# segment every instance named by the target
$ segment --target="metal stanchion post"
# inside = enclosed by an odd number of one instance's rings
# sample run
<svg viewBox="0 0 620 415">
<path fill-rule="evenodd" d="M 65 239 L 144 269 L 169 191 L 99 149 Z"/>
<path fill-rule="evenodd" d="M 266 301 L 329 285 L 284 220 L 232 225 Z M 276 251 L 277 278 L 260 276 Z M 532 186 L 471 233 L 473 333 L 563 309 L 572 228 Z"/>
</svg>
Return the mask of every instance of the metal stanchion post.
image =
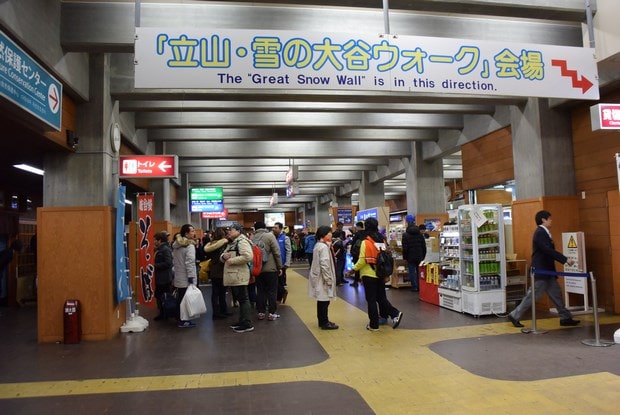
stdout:
<svg viewBox="0 0 620 415">
<path fill-rule="evenodd" d="M 598 308 L 596 286 L 596 282 L 592 271 L 589 274 L 591 283 L 591 287 L 593 302 L 594 325 L 595 327 L 595 339 L 590 339 L 582 340 L 582 343 L 589 346 L 601 347 L 605 347 L 613 345 L 615 343 L 612 341 L 600 341 L 600 331 L 598 317 Z"/>
<path fill-rule="evenodd" d="M 532 328 L 525 328 L 521 329 L 521 332 L 527 334 L 544 334 L 548 331 L 538 331 L 536 328 L 536 306 L 535 283 L 535 269 L 532 267 L 530 270 L 531 289 L 531 293 L 532 301 L 531 299 L 532 321 Z"/>
</svg>

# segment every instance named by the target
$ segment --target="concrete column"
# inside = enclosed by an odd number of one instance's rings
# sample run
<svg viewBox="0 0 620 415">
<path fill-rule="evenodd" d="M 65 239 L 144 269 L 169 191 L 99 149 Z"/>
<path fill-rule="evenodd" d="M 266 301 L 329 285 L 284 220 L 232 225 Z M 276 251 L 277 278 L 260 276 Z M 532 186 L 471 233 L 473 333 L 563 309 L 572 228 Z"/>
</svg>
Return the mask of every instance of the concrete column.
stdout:
<svg viewBox="0 0 620 415">
<path fill-rule="evenodd" d="M 320 204 L 318 206 L 317 213 L 316 217 L 317 223 L 316 227 L 323 226 L 324 225 L 329 226 L 331 225 L 330 214 L 331 207 L 330 202 L 326 202 L 328 203 Z"/>
<path fill-rule="evenodd" d="M 303 222 L 304 227 L 308 227 L 308 221 L 309 219 L 311 223 L 311 227 L 315 232 L 316 228 L 317 224 L 316 225 L 317 218 L 316 211 L 317 207 L 317 203 L 305 203 L 304 210 L 304 224 Z"/>
<path fill-rule="evenodd" d="M 371 183 L 369 179 L 370 172 L 364 170 L 361 175 L 362 177 L 359 189 L 359 210 L 364 210 L 376 207 L 385 207 L 384 183 L 381 180 L 375 183 Z"/>
<path fill-rule="evenodd" d="M 336 199 L 337 204 L 338 202 L 338 206 L 350 206 L 352 205 L 350 196 L 337 196 Z"/>
<path fill-rule="evenodd" d="M 189 209 L 189 182 L 187 174 L 182 174 L 180 179 L 181 185 L 177 190 L 177 195 L 176 199 L 177 203 L 173 210 L 171 210 L 171 220 L 173 224 L 180 226 L 187 223 L 191 223 L 195 227 L 200 227 L 200 216 L 197 216 L 193 222 Z"/>
<path fill-rule="evenodd" d="M 77 105 L 77 126 L 75 132 L 79 138 L 75 153 L 47 153 L 44 162 L 44 189 L 43 203 L 45 207 L 64 206 L 116 206 L 115 196 L 118 185 L 118 162 L 111 149 L 110 132 L 114 114 L 114 106 L 110 96 L 110 54 L 91 54 L 89 65 L 89 102 Z"/>
<path fill-rule="evenodd" d="M 542 99 L 530 98 L 525 105 L 511 107 L 511 118 L 516 200 L 527 199 L 545 196 L 557 196 L 574 195 L 576 183 L 574 173 L 573 152 L 570 114 L 565 111 L 548 109 L 548 100 Z"/>
<path fill-rule="evenodd" d="M 150 188 L 155 195 L 155 207 L 154 205 L 155 218 L 158 220 L 170 221 L 170 179 L 152 179 L 151 181 Z"/>
<path fill-rule="evenodd" d="M 152 179 L 150 187 L 155 194 L 155 217 L 159 220 L 170 221 L 170 179 Z M 156 142 L 156 154 L 166 154 L 165 142 Z"/>
<path fill-rule="evenodd" d="M 442 160 L 426 161 L 422 159 L 422 143 L 413 141 L 411 157 L 408 162 L 405 162 L 406 169 L 405 169 L 407 192 L 407 212 L 414 215 L 421 213 L 438 213 L 446 211 L 446 203 L 444 191 L 444 184 Z"/>
</svg>

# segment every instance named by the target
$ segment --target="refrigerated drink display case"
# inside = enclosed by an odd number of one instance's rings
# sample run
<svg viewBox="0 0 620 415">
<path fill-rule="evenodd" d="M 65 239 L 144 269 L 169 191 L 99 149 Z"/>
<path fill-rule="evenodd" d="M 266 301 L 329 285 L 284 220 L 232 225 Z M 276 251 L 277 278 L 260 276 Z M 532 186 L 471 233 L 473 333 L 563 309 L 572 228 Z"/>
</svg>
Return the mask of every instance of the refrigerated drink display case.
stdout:
<svg viewBox="0 0 620 415">
<path fill-rule="evenodd" d="M 458 208 L 458 222 L 460 241 L 460 263 L 463 312 L 476 316 L 505 313 L 506 309 L 505 291 L 506 285 L 505 252 L 503 214 L 501 205 L 488 204 L 490 205 L 463 205 Z"/>
<path fill-rule="evenodd" d="M 460 244 L 459 229 L 458 225 L 444 225 L 443 230 L 440 235 L 440 252 L 441 256 L 440 261 L 441 267 L 440 274 L 440 283 L 438 288 L 439 300 L 439 305 L 455 311 L 462 312 L 462 300 L 460 274 Z"/>
</svg>

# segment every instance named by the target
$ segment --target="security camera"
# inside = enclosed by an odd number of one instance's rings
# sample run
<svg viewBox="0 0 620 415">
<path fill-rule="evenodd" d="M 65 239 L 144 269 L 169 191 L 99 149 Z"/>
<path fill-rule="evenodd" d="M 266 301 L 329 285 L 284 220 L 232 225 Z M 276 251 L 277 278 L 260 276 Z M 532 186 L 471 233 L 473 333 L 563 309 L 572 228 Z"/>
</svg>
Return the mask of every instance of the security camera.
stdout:
<svg viewBox="0 0 620 415">
<path fill-rule="evenodd" d="M 72 150 L 76 150 L 78 146 L 79 140 L 79 138 L 75 132 L 70 130 L 66 130 L 67 142 L 67 146 L 71 148 Z"/>
</svg>

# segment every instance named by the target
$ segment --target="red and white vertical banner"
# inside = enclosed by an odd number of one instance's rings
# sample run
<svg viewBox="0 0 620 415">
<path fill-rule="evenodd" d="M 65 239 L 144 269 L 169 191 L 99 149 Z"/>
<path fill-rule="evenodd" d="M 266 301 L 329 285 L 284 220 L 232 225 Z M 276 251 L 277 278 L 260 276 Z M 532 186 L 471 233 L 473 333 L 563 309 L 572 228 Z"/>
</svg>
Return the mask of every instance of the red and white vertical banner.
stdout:
<svg viewBox="0 0 620 415">
<path fill-rule="evenodd" d="M 154 212 L 154 194 L 139 194 L 137 198 L 138 214 L 138 246 L 139 250 L 138 257 L 138 269 L 140 286 L 138 287 L 139 295 L 138 303 L 153 307 L 156 305 L 155 296 L 154 254 L 154 236 L 153 232 Z"/>
</svg>

